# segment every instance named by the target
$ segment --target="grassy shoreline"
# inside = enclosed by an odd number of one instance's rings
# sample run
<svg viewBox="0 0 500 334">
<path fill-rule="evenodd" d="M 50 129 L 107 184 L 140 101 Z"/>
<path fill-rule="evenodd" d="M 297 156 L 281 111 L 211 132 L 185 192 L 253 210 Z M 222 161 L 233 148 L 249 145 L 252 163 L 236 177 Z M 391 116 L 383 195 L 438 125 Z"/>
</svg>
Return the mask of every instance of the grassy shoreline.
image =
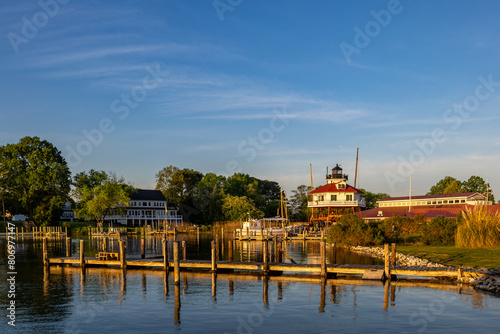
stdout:
<svg viewBox="0 0 500 334">
<path fill-rule="evenodd" d="M 461 248 L 453 246 L 415 246 L 397 245 L 396 251 L 404 254 L 411 255 L 430 260 L 430 261 L 450 266 L 462 266 L 476 268 L 484 267 L 490 269 L 500 269 L 500 248 Z"/>
</svg>

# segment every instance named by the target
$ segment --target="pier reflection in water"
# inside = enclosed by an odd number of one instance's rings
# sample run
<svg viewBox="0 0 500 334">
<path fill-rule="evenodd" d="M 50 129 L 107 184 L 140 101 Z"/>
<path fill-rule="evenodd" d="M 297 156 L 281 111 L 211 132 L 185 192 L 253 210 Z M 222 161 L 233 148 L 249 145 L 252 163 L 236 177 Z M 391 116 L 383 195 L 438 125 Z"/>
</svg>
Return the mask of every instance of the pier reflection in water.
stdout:
<svg viewBox="0 0 500 334">
<path fill-rule="evenodd" d="M 15 332 L 93 333 L 98 332 L 107 333 L 119 331 L 123 334 L 142 332 L 157 333 L 176 329 L 185 332 L 272 332 L 323 332 L 335 330 L 341 332 L 384 332 L 389 333 L 430 331 L 457 332 L 473 331 L 480 332 L 496 332 L 499 324 L 497 316 L 500 305 L 500 299 L 445 280 L 412 280 L 387 283 L 348 278 L 324 279 L 313 276 L 257 276 L 207 272 L 203 273 L 181 272 L 180 284 L 175 286 L 173 274 L 158 270 L 123 270 L 116 268 L 85 268 L 57 266 L 46 267 L 41 264 L 41 242 L 26 241 L 18 243 L 17 260 L 19 294 L 16 299 L 18 321 Z M 292 242 L 286 246 L 287 251 L 297 262 L 313 263 L 319 259 L 319 251 L 313 242 Z M 186 235 L 187 258 L 210 259 L 210 235 L 198 241 Z M 245 245 L 234 241 L 234 256 L 237 260 L 242 254 L 252 261 L 258 261 L 262 243 L 255 242 Z M 128 239 L 127 250 L 134 257 L 140 256 L 140 239 Z M 59 256 L 65 252 L 64 243 L 50 241 L 49 247 L 50 256 Z M 85 240 L 86 256 L 94 256 L 101 244 L 93 240 Z M 161 242 L 148 237 L 148 254 L 161 254 Z M 6 281 L 5 260 L 0 263 L 0 281 Z M 79 239 L 72 242 L 73 253 L 78 253 Z M 6 298 L 0 298 L 0 308 L 6 309 Z M 0 296 L 6 296 L 5 286 L 0 284 Z M 2 323 L 0 329 L 1 333 L 10 331 Z M 337 262 L 352 255 L 338 255 Z M 117 247 L 117 243 L 110 240 L 109 247 Z M 224 254 L 229 255 L 226 242 Z M 0 249 L 6 248 L 0 239 Z"/>
<path fill-rule="evenodd" d="M 97 302 L 103 305 L 129 305 L 131 299 L 135 303 L 145 300 L 150 302 L 153 294 L 153 300 L 159 300 L 158 287 L 162 288 L 161 293 L 164 297 L 168 310 L 173 303 L 172 315 L 161 316 L 165 320 L 172 319 L 172 325 L 177 328 L 193 317 L 193 305 L 200 304 L 207 306 L 204 296 L 210 295 L 211 287 L 211 302 L 216 308 L 218 303 L 233 305 L 235 309 L 242 311 L 241 301 L 248 298 L 252 300 L 254 310 L 265 318 L 268 313 L 274 313 L 277 307 L 288 303 L 285 309 L 290 307 L 292 311 L 299 305 L 307 309 L 315 302 L 317 313 L 321 314 L 331 312 L 338 306 L 345 307 L 351 305 L 354 318 L 362 316 L 357 308 L 368 301 L 363 296 L 368 292 L 370 306 L 388 312 L 397 305 L 396 290 L 406 290 L 425 289 L 429 295 L 442 296 L 452 301 L 461 300 L 468 302 L 470 308 L 477 309 L 478 301 L 486 297 L 468 286 L 464 286 L 445 281 L 425 281 L 413 280 L 393 282 L 365 281 L 358 278 L 336 279 L 290 276 L 274 277 L 227 274 L 181 272 L 181 284 L 174 284 L 173 273 L 169 274 L 155 270 L 131 270 L 90 268 L 82 269 L 74 267 L 53 267 L 44 270 L 43 290 L 47 298 L 52 293 L 59 294 L 53 284 L 65 282 L 57 286 L 65 290 L 64 294 L 73 296 L 73 302 L 66 305 L 67 311 L 72 314 L 67 321 L 82 323 L 86 323 L 82 314 L 68 308 L 74 307 L 78 310 L 78 302 L 74 296 L 78 295 L 85 300 L 91 300 L 101 295 Z M 84 318 L 95 320 L 101 316 L 96 312 L 105 306 L 92 307 L 83 314 Z M 435 298 L 430 300 L 429 309 L 441 310 L 442 304 L 447 306 L 452 304 Z M 260 307 L 255 293 L 259 286 L 261 291 Z M 401 298 L 406 299 L 409 291 L 404 291 Z M 181 313 L 183 303 L 189 306 Z M 172 290 L 174 294 L 172 304 L 170 294 Z M 165 312 L 158 309 L 154 314 Z M 296 304 L 299 296 L 301 302 Z M 352 302 L 347 301 L 350 295 Z M 220 317 L 214 313 L 215 318 Z"/>
</svg>

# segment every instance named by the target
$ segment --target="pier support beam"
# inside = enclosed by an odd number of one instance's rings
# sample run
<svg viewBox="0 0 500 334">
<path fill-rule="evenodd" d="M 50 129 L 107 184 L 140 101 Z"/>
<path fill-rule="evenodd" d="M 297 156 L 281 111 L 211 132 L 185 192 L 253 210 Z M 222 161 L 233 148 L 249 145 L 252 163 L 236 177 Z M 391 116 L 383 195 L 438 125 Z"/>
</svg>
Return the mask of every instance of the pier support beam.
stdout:
<svg viewBox="0 0 500 334">
<path fill-rule="evenodd" d="M 182 242 L 182 248 L 183 260 L 187 260 L 187 249 L 186 242 L 184 239 Z"/>
<path fill-rule="evenodd" d="M 320 244 L 320 250 L 321 268 L 321 275 L 322 277 L 326 277 L 327 276 L 326 257 L 326 243 L 323 241 L 321 241 Z"/>
<path fill-rule="evenodd" d="M 145 243 L 145 239 L 143 236 L 141 239 L 141 259 L 144 259 L 145 257 L 145 248 L 146 250 Z"/>
<path fill-rule="evenodd" d="M 391 245 L 391 264 L 394 268 L 396 265 L 396 245 L 397 244 L 393 243 Z"/>
<path fill-rule="evenodd" d="M 174 241 L 173 246 L 173 251 L 174 271 L 174 281 L 175 285 L 179 285 L 180 283 L 180 274 L 179 255 L 179 241 Z"/>
<path fill-rule="evenodd" d="M 122 269 L 125 269 L 126 267 L 126 252 L 125 241 L 120 241 L 120 265 Z"/>
<path fill-rule="evenodd" d="M 71 257 L 71 238 L 66 238 L 66 257 Z"/>
<path fill-rule="evenodd" d="M 163 264 L 163 268 L 167 273 L 169 269 L 168 254 L 168 242 L 166 238 L 164 237 L 162 241 L 163 257 L 164 262 Z"/>
<path fill-rule="evenodd" d="M 47 237 L 44 237 L 43 240 L 43 262 L 46 267 L 49 263 L 48 256 L 48 244 Z"/>
<path fill-rule="evenodd" d="M 391 281 L 390 262 L 390 257 L 389 248 L 389 244 L 384 244 L 384 264 L 385 264 L 384 268 L 384 272 L 387 280 Z"/>
<path fill-rule="evenodd" d="M 83 268 L 84 268 L 85 264 L 84 253 L 84 240 L 80 240 L 80 267 Z"/>
<path fill-rule="evenodd" d="M 266 275 L 268 275 L 269 271 L 268 254 L 268 243 L 267 238 L 263 243 L 263 273 Z"/>
<path fill-rule="evenodd" d="M 211 245 L 211 268 L 212 272 L 216 272 L 217 265 L 216 262 L 216 244 L 215 240 L 212 240 Z"/>
<path fill-rule="evenodd" d="M 234 241 L 230 240 L 228 242 L 228 261 L 233 261 L 233 242 Z"/>
</svg>

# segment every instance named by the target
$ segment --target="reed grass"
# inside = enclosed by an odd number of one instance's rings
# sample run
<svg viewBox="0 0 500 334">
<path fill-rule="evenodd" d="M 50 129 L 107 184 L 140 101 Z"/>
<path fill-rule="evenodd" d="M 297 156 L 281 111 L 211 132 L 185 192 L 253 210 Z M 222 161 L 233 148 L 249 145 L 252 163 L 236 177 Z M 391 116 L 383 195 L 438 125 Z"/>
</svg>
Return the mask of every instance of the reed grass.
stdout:
<svg viewBox="0 0 500 334">
<path fill-rule="evenodd" d="M 498 213 L 493 215 L 487 211 L 484 205 L 477 205 L 472 209 L 468 208 L 462 212 L 463 219 L 459 225 L 457 230 L 455 242 L 457 247 L 469 248 L 490 247 L 500 247 L 500 216 Z"/>
</svg>

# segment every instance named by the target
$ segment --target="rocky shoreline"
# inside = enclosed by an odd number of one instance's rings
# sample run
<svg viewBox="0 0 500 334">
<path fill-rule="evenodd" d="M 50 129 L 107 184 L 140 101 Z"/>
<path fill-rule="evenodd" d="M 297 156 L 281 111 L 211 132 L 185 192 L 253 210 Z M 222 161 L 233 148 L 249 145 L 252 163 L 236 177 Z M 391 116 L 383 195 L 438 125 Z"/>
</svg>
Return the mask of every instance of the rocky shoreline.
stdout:
<svg viewBox="0 0 500 334">
<path fill-rule="evenodd" d="M 496 294 L 500 294 L 500 270 L 490 270 L 482 268 L 486 275 L 484 276 L 474 278 L 472 277 L 463 277 L 461 280 L 462 283 L 467 283 L 471 285 L 476 289 L 490 292 Z M 447 266 L 424 259 L 413 256 L 400 253 L 396 253 L 396 266 L 403 266 L 420 268 L 424 267 L 449 268 L 457 270 L 459 268 Z M 383 248 L 377 247 L 372 247 L 356 246 L 351 248 L 352 251 L 362 253 L 374 257 L 384 259 L 385 256 Z"/>
</svg>

